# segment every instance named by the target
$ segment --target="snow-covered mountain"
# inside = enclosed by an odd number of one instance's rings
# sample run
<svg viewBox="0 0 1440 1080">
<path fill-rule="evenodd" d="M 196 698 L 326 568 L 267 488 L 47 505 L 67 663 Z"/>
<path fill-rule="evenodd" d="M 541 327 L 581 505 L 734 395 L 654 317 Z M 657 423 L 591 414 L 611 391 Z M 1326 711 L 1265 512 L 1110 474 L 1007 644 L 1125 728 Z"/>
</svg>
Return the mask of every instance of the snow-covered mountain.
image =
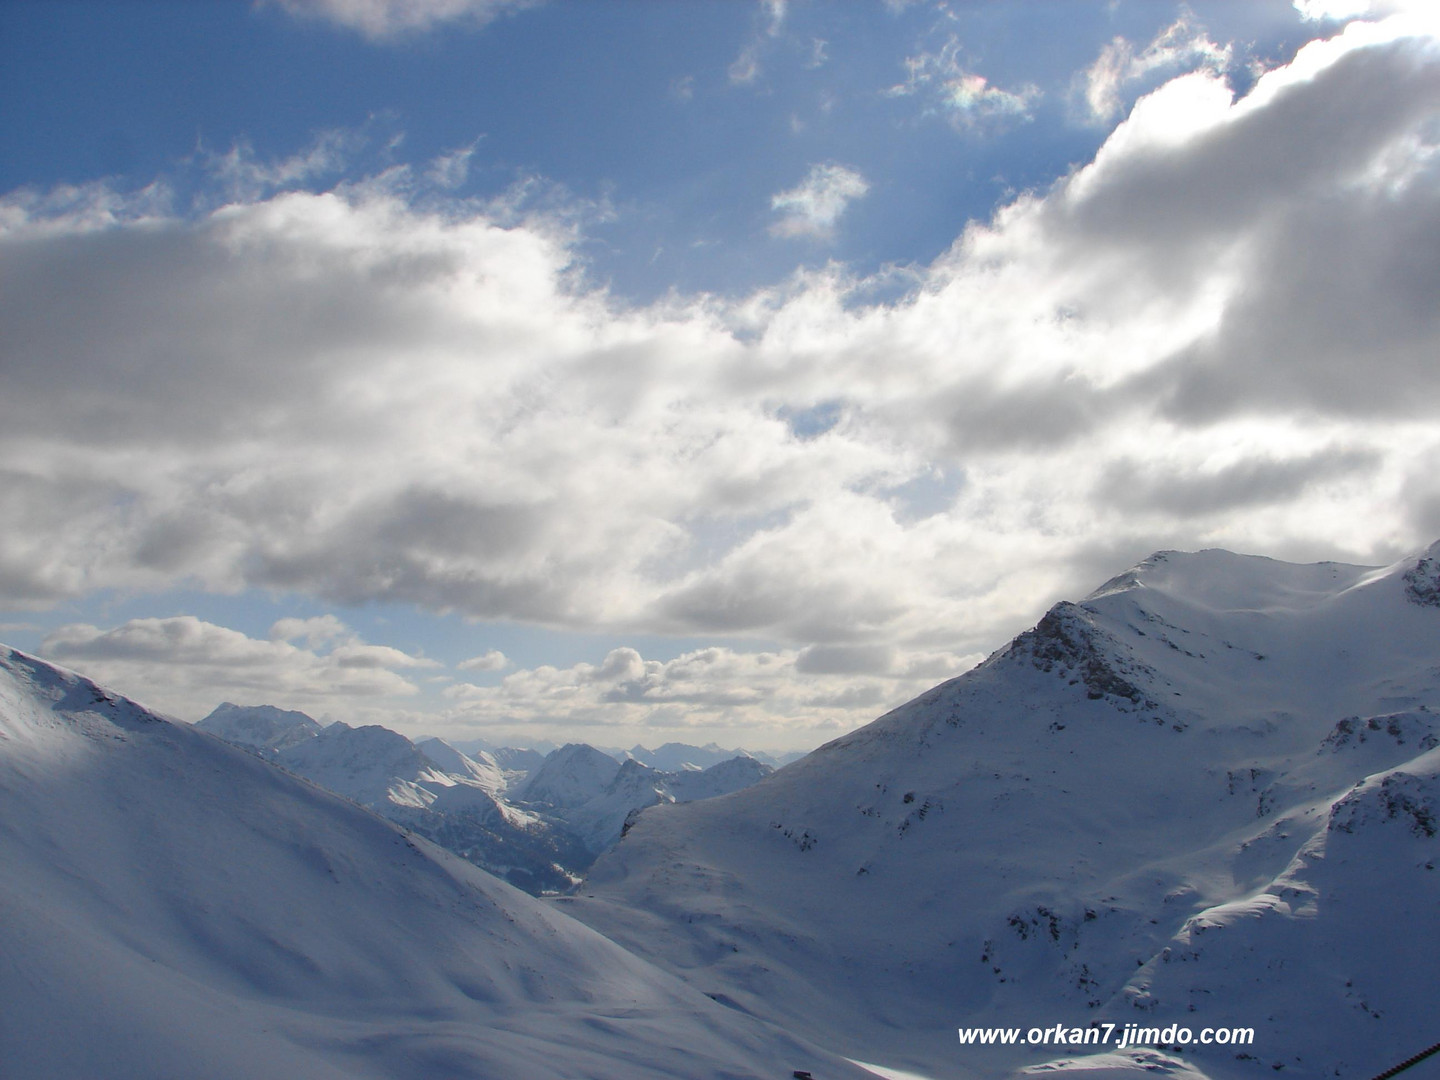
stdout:
<svg viewBox="0 0 1440 1080">
<path fill-rule="evenodd" d="M 338 721 L 323 729 L 318 736 L 282 751 L 277 758 L 286 768 L 360 804 L 382 811 L 390 804 L 419 808 L 429 806 L 436 798 L 431 788 L 452 786 L 457 782 L 403 735 L 376 724 L 355 728 Z"/>
<path fill-rule="evenodd" d="M 196 725 L 273 760 L 290 771 L 414 831 L 534 895 L 570 889 L 596 853 L 564 825 L 511 805 L 502 795 L 508 779 L 494 759 L 481 751 L 474 758 L 435 738 L 415 742 L 383 726 L 352 727 L 338 722 L 322 729 L 302 713 L 287 712 L 267 706 L 240 708 L 223 706 Z"/>
<path fill-rule="evenodd" d="M 5 1076 L 54 1080 L 175 1076 L 246 1080 L 263 1075 L 291 1080 L 481 1078 L 650 1079 L 789 1076 L 794 1069 L 854 1080 L 861 1071 L 762 1022 L 717 1004 L 558 912 L 367 812 L 192 727 L 170 722 L 74 674 L 0 646 L 0 1028 L 0 1062 Z"/>
<path fill-rule="evenodd" d="M 323 726 L 303 712 L 280 709 L 270 705 L 240 706 L 225 701 L 197 723 L 197 727 L 232 743 L 250 748 L 262 753 L 282 751 L 320 735 Z"/>
<path fill-rule="evenodd" d="M 1434 944 L 1440 936 L 1440 545 L 1395 566 L 1297 565 L 1217 551 L 1157 554 L 1077 603 L 1062 603 L 987 662 L 749 788 L 723 798 L 646 810 L 618 846 L 596 863 L 579 897 L 558 902 L 595 927 L 670 967 L 710 995 L 857 1055 L 939 1077 L 994 1076 L 1063 1057 L 1069 1070 L 1122 1064 L 1111 1046 L 958 1046 L 957 1027 L 992 1025 L 1083 1030 L 1094 1024 L 1254 1028 L 1253 1043 L 1131 1054 L 1126 1065 L 1222 1078 L 1371 1076 L 1436 1040 Z"/>
<path fill-rule="evenodd" d="M 438 737 L 415 741 L 382 726 L 352 727 L 340 721 L 323 728 L 306 715 L 265 706 L 241 707 L 225 704 L 196 726 L 279 763 L 290 771 L 358 803 L 456 853 L 536 896 L 564 892 L 575 886 L 596 855 L 619 839 L 627 821 L 639 810 L 663 801 L 690 801 L 735 791 L 772 771 L 751 758 L 736 758 L 707 769 L 662 773 L 629 760 L 625 764 L 583 743 L 555 749 L 518 783 L 519 796 L 507 792 L 520 773 L 503 769 L 495 757 L 482 749 L 469 756 Z"/>
<path fill-rule="evenodd" d="M 685 802 L 721 796 L 751 785 L 773 772 L 772 768 L 751 758 L 737 757 L 702 770 L 688 769 L 675 772 L 662 772 L 630 759 L 623 763 L 608 784 L 584 801 L 574 805 L 555 808 L 552 812 L 582 839 L 592 852 L 599 854 L 615 844 L 643 810 L 662 803 Z"/>
<path fill-rule="evenodd" d="M 774 755 L 765 752 L 740 749 L 727 750 L 712 742 L 703 747 L 671 742 L 651 750 L 639 744 L 623 752 L 623 756 L 637 761 L 659 771 L 674 772 L 685 770 L 702 770 L 738 757 L 750 757 L 775 769 L 804 755 L 797 753 Z"/>
<path fill-rule="evenodd" d="M 514 795 L 518 800 L 552 809 L 564 809 L 577 807 L 603 793 L 619 772 L 621 765 L 614 758 L 587 744 L 573 743 L 559 748 L 547 756 L 541 766 L 530 774 L 526 782 Z"/>
<path fill-rule="evenodd" d="M 416 785 L 427 783 L 448 787 L 457 782 L 477 784 L 492 795 L 503 791 L 507 783 L 503 770 L 487 752 L 466 755 L 439 738 L 427 738 L 415 743 L 379 725 L 355 729 L 341 722 L 325 728 L 305 713 L 267 705 L 239 706 L 224 702 L 194 726 L 235 744 L 284 762 L 288 768 L 372 808 L 389 801 L 402 805 L 426 805 L 432 801 L 430 794 L 415 790 Z"/>
<path fill-rule="evenodd" d="M 513 760 L 522 759 L 527 763 L 524 767 L 537 766 L 549 754 L 560 747 L 547 740 L 536 740 L 523 747 L 502 746 L 487 739 L 472 738 L 467 740 L 458 740 L 454 742 L 455 748 L 468 755 L 474 755 L 479 752 L 489 753 L 505 768 L 510 769 Z"/>
<path fill-rule="evenodd" d="M 442 739 L 432 737 L 419 740 L 415 745 L 418 750 L 449 776 L 471 780 L 494 796 L 505 790 L 507 783 L 505 772 L 493 756 L 482 750 L 466 755 Z"/>
<path fill-rule="evenodd" d="M 725 795 L 752 785 L 775 771 L 773 767 L 749 756 L 739 756 L 724 760 L 699 770 L 689 769 L 663 775 L 666 792 L 676 802 L 688 802 Z"/>
<path fill-rule="evenodd" d="M 528 777 L 543 764 L 547 753 L 534 748 L 501 747 L 487 752 L 505 774 L 508 788 L 518 790 Z"/>
<path fill-rule="evenodd" d="M 569 744 L 551 753 L 515 795 L 520 804 L 564 825 L 580 837 L 592 853 L 599 854 L 618 841 L 629 824 L 645 808 L 662 803 L 693 801 L 727 794 L 754 783 L 773 772 L 773 768 L 747 756 L 728 759 L 703 770 L 691 767 L 669 772 L 652 768 L 631 757 L 622 762 L 587 744 Z"/>
</svg>

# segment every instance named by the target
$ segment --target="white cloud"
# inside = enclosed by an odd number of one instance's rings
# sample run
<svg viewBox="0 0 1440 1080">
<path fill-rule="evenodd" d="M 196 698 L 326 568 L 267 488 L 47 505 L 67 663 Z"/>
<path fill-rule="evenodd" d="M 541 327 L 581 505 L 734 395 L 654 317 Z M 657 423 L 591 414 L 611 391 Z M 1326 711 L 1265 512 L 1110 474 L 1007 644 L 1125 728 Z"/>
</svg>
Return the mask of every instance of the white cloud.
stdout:
<svg viewBox="0 0 1440 1080">
<path fill-rule="evenodd" d="M 244 704 L 273 704 L 300 709 L 319 717 L 338 712 L 348 717 L 385 699 L 402 699 L 418 693 L 418 688 L 396 670 L 438 667 L 434 662 L 388 647 L 366 645 L 355 639 L 326 653 L 296 646 L 283 639 L 260 640 L 191 616 L 134 619 L 106 631 L 89 624 L 67 624 L 46 636 L 38 651 L 48 658 L 82 669 L 87 675 L 162 710 L 195 721 L 226 699 Z M 305 632 L 302 626 L 276 624 L 280 633 Z M 318 625 L 331 617 L 305 621 L 324 632 Z"/>
<path fill-rule="evenodd" d="M 296 188 L 322 177 L 338 175 L 365 142 L 365 136 L 359 130 L 336 130 L 322 132 L 305 151 L 287 158 L 266 162 L 257 159 L 252 146 L 245 140 L 236 141 L 224 154 L 204 153 L 205 165 L 210 174 L 222 185 L 227 201 L 251 202 L 278 191 Z"/>
<path fill-rule="evenodd" d="M 796 661 L 797 671 L 819 674 L 864 673 L 882 674 L 891 671 L 895 663 L 895 650 L 884 644 L 846 645 L 832 645 L 810 645 L 799 652 Z"/>
<path fill-rule="evenodd" d="M 458 670 L 471 671 L 499 671 L 511 666 L 511 661 L 499 650 L 490 650 L 485 653 L 459 662 L 456 666 Z"/>
<path fill-rule="evenodd" d="M 150 222 L 164 222 L 172 219 L 175 211 L 174 194 L 168 184 L 157 181 L 136 192 L 120 192 L 103 180 L 80 185 L 60 184 L 46 191 L 23 187 L 0 198 L 0 236 L 23 234 L 31 237 L 56 236 L 100 230 L 122 225 L 142 226 Z"/>
<path fill-rule="evenodd" d="M 756 29 L 728 70 L 729 81 L 735 85 L 752 85 L 761 75 L 761 55 L 767 47 L 768 43 L 781 36 L 788 9 L 788 0 L 759 0 L 759 12 L 756 22 Z"/>
<path fill-rule="evenodd" d="M 432 161 L 426 177 L 439 188 L 453 190 L 463 185 L 468 178 L 470 161 L 478 147 L 480 140 L 476 139 L 468 145 L 454 149 L 438 156 Z"/>
<path fill-rule="evenodd" d="M 312 648 L 337 641 L 352 639 L 354 635 L 346 625 L 333 614 L 302 619 L 291 617 L 278 620 L 270 627 L 269 640 L 291 642 L 303 640 L 306 646 Z"/>
<path fill-rule="evenodd" d="M 1042 94 L 1038 87 L 1028 83 L 1010 91 L 994 85 L 984 76 L 967 69 L 961 57 L 961 43 L 953 35 L 937 53 L 924 51 L 906 59 L 907 80 L 891 87 L 885 93 L 892 97 L 922 96 L 931 102 L 930 110 L 944 114 L 957 129 L 968 130 L 1002 127 L 1008 122 L 1029 120 Z"/>
<path fill-rule="evenodd" d="M 1370 0 L 1294 0 L 1293 5 L 1303 18 L 1314 21 L 1326 19 L 1341 20 L 1368 13 L 1371 8 Z"/>
<path fill-rule="evenodd" d="M 1083 95 L 1089 118 L 1098 122 L 1109 121 L 1124 107 L 1126 92 L 1136 87 L 1149 90 L 1159 77 L 1172 77 L 1181 72 L 1205 71 L 1215 75 L 1223 73 L 1232 63 L 1232 47 L 1217 45 L 1187 12 L 1163 31 L 1143 49 L 1137 52 L 1133 44 L 1122 37 L 1117 37 L 1103 48 L 1099 57 L 1083 75 Z"/>
<path fill-rule="evenodd" d="M 1440 11 L 1432 0 L 1293 0 L 1293 6 L 1306 21 L 1324 21 L 1341 22 L 1364 16 L 1378 18 L 1400 14 L 1417 20 L 1418 27 L 1432 34 L 1440 31 Z"/>
<path fill-rule="evenodd" d="M 1038 89 L 1027 85 L 1017 92 L 1011 92 L 991 85 L 985 77 L 974 73 L 964 73 L 947 82 L 942 100 L 946 105 L 966 118 L 1003 116 L 1028 117 L 1033 103 L 1039 95 Z"/>
<path fill-rule="evenodd" d="M 824 239 L 831 237 L 836 224 L 851 202 L 866 195 L 870 186 L 862 175 L 850 168 L 834 163 L 825 163 L 812 166 L 805 179 L 796 187 L 776 194 L 771 198 L 771 208 L 781 216 L 770 228 L 773 235 L 785 237 L 805 237 Z"/>
<path fill-rule="evenodd" d="M 408 34 L 426 31 L 437 25 L 452 22 L 465 22 L 475 26 L 484 25 L 506 11 L 532 6 L 541 0 L 262 0 L 276 4 L 295 16 L 326 20 L 355 31 L 372 40 L 385 41 Z"/>
<path fill-rule="evenodd" d="M 750 745 L 807 746 L 843 733 L 872 718 L 878 710 L 900 703 L 938 679 L 963 672 L 981 657 L 940 654 L 917 656 L 909 668 L 895 671 L 889 651 L 830 649 L 817 658 L 816 650 L 742 653 L 723 648 L 698 649 L 665 662 L 648 660 L 631 647 L 612 650 L 600 664 L 581 663 L 568 668 L 543 667 L 513 672 L 494 687 L 460 683 L 443 692 L 454 705 L 436 722 L 453 732 L 488 732 L 493 737 L 525 739 L 574 737 L 579 729 L 595 742 L 731 739 Z M 786 732 L 776 744 L 775 731 Z"/>
<path fill-rule="evenodd" d="M 400 669 L 433 669 L 443 667 L 439 662 L 427 658 L 413 656 L 392 647 L 351 642 L 334 647 L 327 658 L 341 668 L 386 671 Z"/>
<path fill-rule="evenodd" d="M 737 85 L 749 85 L 755 82 L 760 73 L 759 54 L 760 46 L 759 42 L 751 42 L 744 47 L 741 52 L 728 68 L 727 73 L 731 83 Z"/>
<path fill-rule="evenodd" d="M 1353 24 L 1263 78 L 1239 101 L 1211 71 L 1186 73 L 1143 98 L 1087 167 L 971 226 L 901 300 L 877 305 L 839 268 L 808 272 L 747 298 L 684 297 L 630 308 L 576 278 L 573 226 L 389 182 L 270 194 L 182 220 L 159 199 L 89 187 L 0 199 L 0 516 L 0 588 L 8 606 L 44 607 L 104 590 L 276 588 L 335 604 L 385 603 L 610 634 L 748 635 L 775 643 L 767 663 L 741 652 L 663 665 L 626 652 L 590 669 L 510 671 L 500 688 L 454 688 L 474 722 L 495 725 L 519 701 L 518 715 L 679 727 L 701 720 L 849 725 L 864 700 L 941 657 L 989 651 L 1061 595 L 1075 596 L 1154 548 L 1223 546 L 1287 557 L 1383 561 L 1440 536 L 1440 314 L 1440 48 L 1389 21 Z M 317 695 L 404 692 L 420 668 L 327 624 L 281 623 L 268 643 L 200 626 L 136 627 L 107 642 L 113 651 L 142 637 L 212 664 L 218 687 L 244 673 Z M 807 228 L 831 227 L 865 180 L 837 165 L 782 206 Z M 106 633 L 90 627 L 55 639 L 75 657 Z M 812 680 L 805 700 L 767 681 L 775 669 Z"/>
</svg>

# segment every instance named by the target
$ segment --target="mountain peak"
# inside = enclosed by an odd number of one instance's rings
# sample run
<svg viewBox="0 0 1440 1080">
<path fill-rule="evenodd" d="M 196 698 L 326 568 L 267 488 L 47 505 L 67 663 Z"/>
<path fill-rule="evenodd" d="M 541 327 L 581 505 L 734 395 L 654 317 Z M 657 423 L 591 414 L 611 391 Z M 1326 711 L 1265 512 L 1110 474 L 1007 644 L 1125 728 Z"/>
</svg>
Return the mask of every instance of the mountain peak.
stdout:
<svg viewBox="0 0 1440 1080">
<path fill-rule="evenodd" d="M 323 729 L 320 724 L 303 712 L 281 709 L 270 705 L 242 706 L 224 701 L 204 718 L 195 724 L 197 728 L 236 744 L 263 752 L 277 752 L 306 741 L 320 734 Z"/>
<path fill-rule="evenodd" d="M 1440 586 L 1440 560 L 1430 553 L 1387 567 L 1308 564 L 1209 550 L 1156 553 L 1077 603 L 1061 602 L 990 660 L 724 800 L 656 806 L 635 817 L 624 840 L 598 860 L 571 908 L 606 934 L 662 960 L 705 990 L 867 1058 L 930 1074 L 954 1069 L 954 1025 L 1028 1025 L 1038 1014 L 1133 1018 L 1137 1003 L 1164 1024 L 1190 1022 L 1190 1001 L 1252 1017 L 1273 1061 L 1303 1056 L 1313 1074 L 1361 1072 L 1421 1020 L 1429 969 L 1410 942 L 1440 933 L 1430 824 L 1439 805 L 1440 613 L 1425 600 Z M 1320 856 L 1352 820 L 1331 810 L 1358 783 L 1368 784 L 1364 815 L 1379 846 L 1361 874 Z M 1283 956 L 1287 986 L 1305 985 L 1304 1013 L 1276 1019 L 1277 1001 L 1299 1006 L 1264 961 Z M 1020 1053 L 973 1062 L 978 1075 L 998 1075 L 1044 1059 Z M 1214 1080 L 1238 1075 L 1221 1059 L 1194 1060 Z M 1352 981 L 1378 1014 L 1356 1012 Z M 1364 894 L 1375 918 L 1347 916 Z M 1201 948 L 1212 962 L 1184 964 Z"/>
<path fill-rule="evenodd" d="M 621 766 L 615 759 L 584 743 L 570 743 L 548 755 L 542 765 L 529 777 L 519 793 L 523 801 L 566 808 L 577 807 L 602 793 L 619 773 Z"/>
</svg>

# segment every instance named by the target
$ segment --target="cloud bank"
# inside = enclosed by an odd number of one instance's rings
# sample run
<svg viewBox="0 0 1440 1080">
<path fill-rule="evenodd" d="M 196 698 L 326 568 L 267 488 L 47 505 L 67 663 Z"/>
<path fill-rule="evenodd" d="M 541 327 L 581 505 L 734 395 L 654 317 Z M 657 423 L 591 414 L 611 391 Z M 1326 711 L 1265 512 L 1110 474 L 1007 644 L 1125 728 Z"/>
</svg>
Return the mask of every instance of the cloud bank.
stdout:
<svg viewBox="0 0 1440 1080">
<path fill-rule="evenodd" d="M 756 749 L 773 742 L 776 717 L 788 718 L 786 745 L 812 745 L 851 730 L 857 714 L 872 716 L 891 702 L 912 696 L 940 679 L 961 673 L 981 658 L 936 654 L 912 658 L 909 666 L 898 665 L 892 649 L 829 647 L 819 649 L 743 652 L 718 647 L 690 651 L 670 661 L 647 660 L 633 647 L 612 650 L 600 664 L 581 663 L 568 668 L 542 667 L 512 673 L 490 687 L 460 681 L 443 692 L 451 706 L 432 722 L 457 731 L 476 731 L 505 739 L 584 737 L 601 744 L 638 738 L 651 744 L 675 737 L 704 741 L 729 738 Z M 818 662 L 810 659 L 817 651 L 825 654 Z"/>
<path fill-rule="evenodd" d="M 276 701 L 332 719 L 351 718 L 376 698 L 408 698 L 420 692 L 412 678 L 400 672 L 416 673 L 441 667 L 437 662 L 385 646 L 367 645 L 332 617 L 317 639 L 313 627 L 296 626 L 301 620 L 282 620 L 273 627 L 270 640 L 260 640 L 191 616 L 134 619 L 107 631 L 88 624 L 69 624 L 49 634 L 41 645 L 44 654 L 85 671 L 90 676 L 116 685 L 141 684 L 157 688 L 158 695 L 147 702 L 154 707 L 197 719 L 225 697 L 249 705 Z M 303 638 L 306 644 L 297 645 L 286 638 Z"/>
<path fill-rule="evenodd" d="M 1143 97 L 1089 165 L 971 225 L 901 300 L 876 305 L 842 268 L 807 272 L 748 297 L 674 296 L 651 306 L 625 306 L 586 282 L 572 223 L 449 198 L 444 183 L 394 175 L 317 190 L 237 190 L 228 204 L 190 217 L 172 213 L 157 190 L 126 194 L 100 186 L 14 193 L 0 202 L 0 595 L 10 608 L 41 608 L 102 590 L 278 589 L 348 606 L 380 601 L 470 617 L 619 633 L 751 636 L 782 644 L 771 669 L 819 677 L 845 671 L 863 698 L 866 677 L 988 651 L 1060 595 L 1083 593 L 1121 564 L 1161 547 L 1223 546 L 1293 557 L 1383 561 L 1440 536 L 1440 308 L 1440 49 L 1420 24 L 1397 15 L 1310 45 L 1239 99 L 1206 64 Z M 560 697 L 655 717 L 719 708 L 737 722 L 793 706 L 751 659 L 720 653 L 676 667 L 615 655 L 613 673 L 517 671 L 455 699 L 481 719 Z M 335 626 L 281 626 L 271 642 L 233 641 L 192 620 L 70 630 L 46 643 L 56 659 L 158 665 L 157 642 L 183 656 L 207 641 L 226 669 L 406 691 L 418 669 L 401 655 L 338 646 Z M 797 233 L 831 228 L 865 181 L 842 166 L 824 166 L 776 206 Z M 471 669 L 499 672 L 504 659 L 477 658 Z"/>
</svg>

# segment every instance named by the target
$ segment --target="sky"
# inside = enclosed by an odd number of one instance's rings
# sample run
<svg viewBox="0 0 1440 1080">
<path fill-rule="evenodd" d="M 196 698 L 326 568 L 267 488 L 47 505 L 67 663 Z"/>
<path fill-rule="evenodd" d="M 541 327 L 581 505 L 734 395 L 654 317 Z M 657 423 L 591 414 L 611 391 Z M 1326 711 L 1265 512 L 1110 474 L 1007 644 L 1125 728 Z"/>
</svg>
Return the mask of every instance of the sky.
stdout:
<svg viewBox="0 0 1440 1080">
<path fill-rule="evenodd" d="M 1440 19 L 1429 3 L 1350 0 L 1016 0 L 271 0 L 264 2 L 10 0 L 0 13 L 0 640 L 79 670 L 174 716 L 196 721 L 222 701 L 302 709 L 319 719 L 491 742 L 710 743 L 761 750 L 811 749 L 974 665 L 1062 599 L 1077 599 L 1155 550 L 1217 547 L 1293 560 L 1387 564 L 1440 538 Z"/>
</svg>

